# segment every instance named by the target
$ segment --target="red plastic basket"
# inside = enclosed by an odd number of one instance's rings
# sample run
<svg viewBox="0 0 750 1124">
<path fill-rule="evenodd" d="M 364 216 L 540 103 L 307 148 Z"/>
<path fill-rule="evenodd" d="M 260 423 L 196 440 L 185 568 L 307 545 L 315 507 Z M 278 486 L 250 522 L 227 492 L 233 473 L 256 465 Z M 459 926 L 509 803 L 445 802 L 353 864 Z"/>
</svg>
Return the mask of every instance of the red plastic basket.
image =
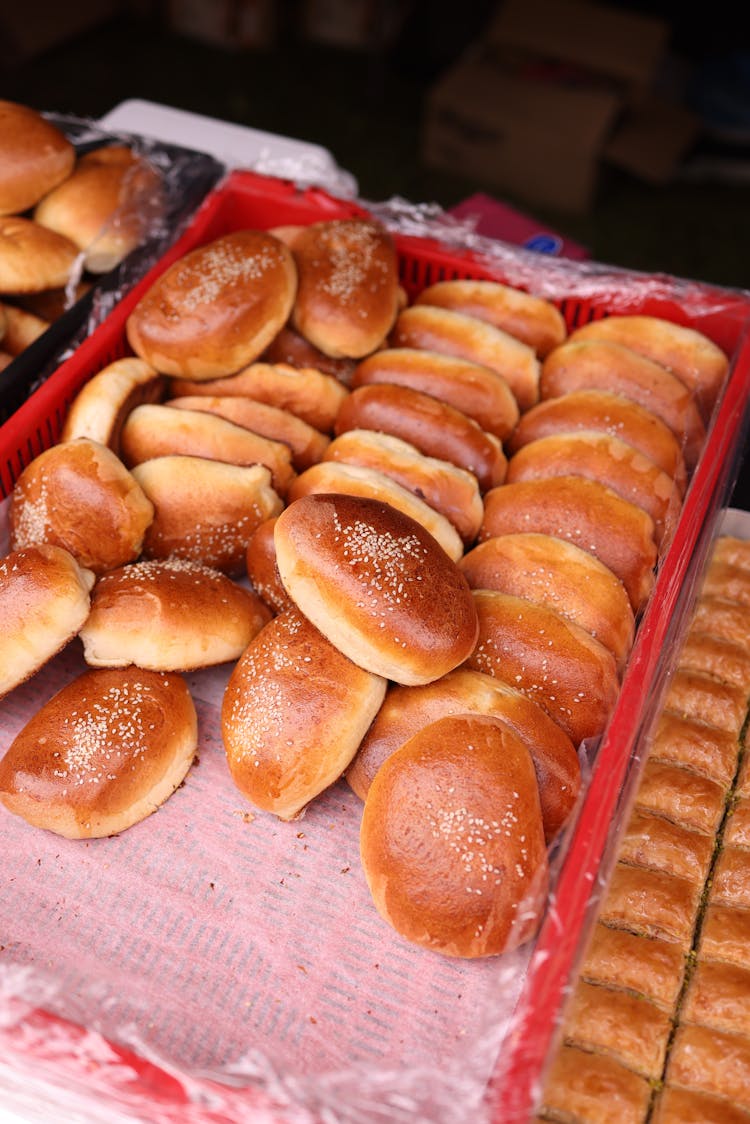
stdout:
<svg viewBox="0 0 750 1124">
<path fill-rule="evenodd" d="M 493 1118 L 500 1124 L 520 1124 L 532 1116 L 547 1058 L 554 1045 L 563 1003 L 597 899 L 597 882 L 605 875 L 618 817 L 638 767 L 638 747 L 655 715 L 674 649 L 697 586 L 716 522 L 736 475 L 747 419 L 750 382 L 750 344 L 747 331 L 750 307 L 746 294 L 663 277 L 650 278 L 618 271 L 582 272 L 579 263 L 555 262 L 553 270 L 545 256 L 523 256 L 523 275 L 548 293 L 550 286 L 570 328 L 603 315 L 624 311 L 659 315 L 702 330 L 732 356 L 730 376 L 711 423 L 706 447 L 693 477 L 673 541 L 659 567 L 655 589 L 641 622 L 615 713 L 601 743 L 585 797 L 554 890 L 554 901 L 536 941 L 510 1036 L 487 1096 Z M 365 214 L 364 208 L 315 189 L 299 190 L 291 183 L 236 171 L 204 201 L 189 229 L 111 315 L 0 429 L 0 485 L 7 496 L 24 465 L 58 439 L 65 412 L 82 383 L 108 363 L 129 353 L 124 327 L 130 311 L 159 274 L 189 250 L 233 229 L 302 223 Z M 114 1046 L 106 1059 L 47 1048 L 54 1035 L 86 1033 L 39 1011 L 0 1033 L 0 1040 L 47 1065 L 93 1081 L 97 1071 L 160 1106 L 159 1120 L 230 1120 L 187 1108 L 183 1087 L 156 1066 Z M 409 296 L 438 279 L 481 277 L 514 283 L 491 253 L 468 252 L 433 239 L 396 233 L 402 283 Z M 223 1091 L 230 1103 L 257 1104 L 256 1091 Z"/>
</svg>

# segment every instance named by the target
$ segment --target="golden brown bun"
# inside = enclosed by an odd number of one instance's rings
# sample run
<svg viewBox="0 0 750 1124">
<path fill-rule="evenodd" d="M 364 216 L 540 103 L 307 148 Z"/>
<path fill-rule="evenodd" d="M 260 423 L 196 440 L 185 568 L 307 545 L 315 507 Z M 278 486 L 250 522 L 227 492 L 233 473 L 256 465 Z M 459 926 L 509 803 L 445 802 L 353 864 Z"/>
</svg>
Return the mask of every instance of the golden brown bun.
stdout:
<svg viewBox="0 0 750 1124">
<path fill-rule="evenodd" d="M 350 662 L 293 605 L 267 624 L 247 648 L 232 673 L 223 698 L 221 720 L 228 765 L 235 784 L 253 805 L 286 820 L 297 818 L 311 800 L 338 779 L 350 761 L 382 701 L 386 686 L 385 681 Z"/>
<path fill-rule="evenodd" d="M 296 272 L 290 251 L 277 239 L 261 231 L 239 230 L 223 236 L 186 254 L 163 273 L 140 301 L 127 320 L 127 339 L 135 352 L 162 373 L 196 380 L 213 379 L 234 373 L 258 357 L 288 319 L 296 289 Z"/>
<path fill-rule="evenodd" d="M 581 787 L 581 771 L 576 751 L 570 739 L 541 706 L 503 681 L 476 671 L 460 668 L 427 685 L 413 687 L 391 686 L 381 707 L 347 772 L 347 781 L 354 792 L 364 801 L 374 777 L 384 761 L 411 737 L 426 725 L 448 715 L 463 714 L 480 714 L 502 719 L 524 743 L 531 754 L 535 769 L 546 840 L 551 841 L 566 823 L 576 802 Z"/>
<path fill-rule="evenodd" d="M 326 461 L 312 467 L 300 475 L 289 489 L 286 500 L 291 503 L 303 496 L 326 493 L 335 493 L 358 497 L 369 497 L 389 505 L 417 522 L 429 532 L 453 561 L 457 562 L 463 554 L 463 543 L 453 524 L 413 493 L 379 470 L 337 461 Z"/>
<path fill-rule="evenodd" d="M 426 456 L 409 443 L 391 435 L 363 429 L 354 429 L 343 433 L 332 441 L 325 453 L 324 459 L 379 470 L 423 500 L 450 521 L 466 544 L 473 542 L 477 536 L 484 510 L 478 483 L 474 475 L 444 460 Z"/>
<path fill-rule="evenodd" d="M 92 667 L 123 667 L 131 664 L 157 671 L 188 671 L 237 659 L 270 616 L 269 610 L 254 593 L 236 584 L 224 574 L 195 562 L 173 558 L 139 562 L 110 572 L 98 581 L 92 594 L 90 615 L 80 633 L 86 661 Z"/>
<path fill-rule="evenodd" d="M 0 371 L 6 370 L 15 357 L 1 350 L 0 351 Z"/>
<path fill-rule="evenodd" d="M 453 407 L 419 391 L 394 385 L 381 384 L 361 387 L 352 391 L 339 410 L 334 429 L 336 435 L 355 429 L 369 429 L 389 434 L 407 441 L 424 454 L 444 460 L 474 474 L 483 492 L 504 482 L 507 468 L 507 462 L 499 440 L 482 429 L 475 421 Z"/>
<path fill-rule="evenodd" d="M 262 465 L 238 466 L 196 457 L 174 456 L 153 458 L 133 468 L 133 475 L 154 507 L 154 518 L 145 535 L 142 551 L 144 558 L 163 559 L 174 557 L 189 559 L 229 574 L 238 575 L 244 572 L 246 546 L 251 535 L 260 523 L 281 511 L 283 502 L 271 485 L 270 471 Z"/>
<path fill-rule="evenodd" d="M 16 737 L 0 764 L 0 798 L 7 808 L 33 825 L 72 839 L 95 838 L 119 833 L 156 811 L 183 782 L 197 750 L 197 719 L 194 705 L 186 684 L 178 675 L 162 675 L 140 669 L 86 671 L 64 687 L 35 713 Z"/>
<path fill-rule="evenodd" d="M 81 568 L 69 552 L 55 545 L 37 544 L 12 552 L 0 561 L 0 698 L 29 678 L 76 635 L 88 616 L 90 605 L 89 594 L 96 578 L 91 571 Z"/>
<path fill-rule="evenodd" d="M 554 434 L 529 443 L 510 458 L 506 480 L 508 484 L 536 480 L 548 480 L 555 476 L 581 476 L 604 484 L 624 499 L 647 512 L 653 521 L 657 545 L 670 538 L 675 528 L 681 507 L 681 498 L 672 479 L 651 460 L 619 438 L 601 432 L 583 431 Z"/>
<path fill-rule="evenodd" d="M 458 563 L 472 589 L 493 589 L 539 603 L 579 625 L 613 653 L 619 669 L 623 667 L 632 646 L 634 631 L 634 614 L 624 587 L 612 571 L 590 553 L 571 543 L 547 534 L 531 533 L 517 533 L 493 537 L 478 545 Z"/>
<path fill-rule="evenodd" d="M 279 613 L 293 604 L 281 580 L 276 563 L 276 552 L 274 540 L 275 516 L 262 522 L 251 536 L 247 544 L 245 561 L 248 578 L 253 588 L 274 613 Z"/>
<path fill-rule="evenodd" d="M 215 414 L 271 440 L 281 442 L 290 447 L 293 467 L 297 470 L 303 471 L 321 460 L 331 439 L 289 411 L 241 396 L 214 396 L 191 395 L 171 399 L 165 404 L 173 408 L 200 411 Z"/>
<path fill-rule="evenodd" d="M 287 507 L 277 519 L 274 536 L 281 580 L 297 606 L 343 653 L 368 671 L 402 683 L 423 683 L 436 679 L 462 662 L 473 650 L 477 634 L 476 610 L 465 578 L 432 536 L 419 523 L 388 505 L 366 497 L 318 494 L 303 497 Z"/>
<path fill-rule="evenodd" d="M 434 352 L 405 348 L 385 348 L 362 360 L 356 368 L 351 387 L 384 383 L 407 387 L 430 395 L 451 405 L 476 421 L 482 428 L 504 441 L 518 422 L 519 410 L 515 397 L 507 381 L 495 371 L 455 357 Z"/>
<path fill-rule="evenodd" d="M 145 533 L 153 518 L 153 507 L 137 482 L 116 455 L 105 446 L 84 437 L 52 446 L 34 459 L 20 475 L 12 492 L 9 516 L 11 546 L 16 549 L 38 542 L 47 542 L 66 548 L 81 565 L 100 574 L 131 561 L 139 555 Z"/>
<path fill-rule="evenodd" d="M 79 252 L 74 243 L 26 218 L 15 216 L 0 216 L 0 294 L 16 294 L 33 293 L 66 285 L 72 275 L 77 262 Z"/>
<path fill-rule="evenodd" d="M 75 148 L 58 128 L 34 109 L 6 100 L 0 100 L 0 215 L 18 214 L 29 209 L 44 195 L 69 175 L 75 162 Z"/>
<path fill-rule="evenodd" d="M 563 342 L 567 334 L 565 320 L 557 308 L 549 301 L 497 282 L 482 279 L 441 281 L 427 287 L 418 294 L 414 303 L 432 305 L 449 309 L 484 320 L 528 345 L 541 357 Z"/>
<path fill-rule="evenodd" d="M 148 232 L 150 222 L 156 219 L 163 207 L 161 178 L 149 163 L 126 146 L 119 145 L 93 151 L 81 157 L 70 175 L 38 203 L 32 216 L 36 222 L 70 239 L 85 255 L 85 268 L 93 273 L 104 273 L 112 269 L 140 244 Z"/>
<path fill-rule="evenodd" d="M 45 290 L 41 292 L 20 294 L 14 297 L 14 303 L 19 307 L 51 323 L 60 317 L 90 290 L 93 285 L 93 281 L 89 279 L 82 279 L 74 284 Z"/>
<path fill-rule="evenodd" d="M 34 314 L 10 304 L 0 306 L 0 337 L 4 351 L 14 357 L 19 355 L 49 328 L 49 322 Z"/>
<path fill-rule="evenodd" d="M 622 395 L 633 400 L 661 418 L 679 440 L 688 470 L 694 468 L 706 438 L 705 426 L 692 392 L 673 374 L 660 365 L 620 344 L 602 340 L 569 341 L 551 352 L 543 362 L 540 383 L 540 397 L 544 400 L 584 389 L 599 389 Z"/>
<path fill-rule="evenodd" d="M 480 627 L 478 643 L 467 662 L 468 667 L 495 676 L 513 684 L 543 707 L 568 735 L 577 747 L 584 739 L 597 737 L 602 734 L 615 704 L 619 688 L 616 664 L 611 652 L 584 630 L 551 610 L 521 598 L 491 590 L 474 590 L 474 596 Z"/>
<path fill-rule="evenodd" d="M 323 433 L 331 430 L 339 408 L 349 392 L 337 379 L 314 368 L 296 368 L 282 364 L 254 363 L 231 377 L 200 383 L 177 379 L 172 382 L 171 392 L 174 397 L 194 395 L 219 396 L 242 396 L 288 411 Z"/>
<path fill-rule="evenodd" d="M 294 237 L 293 249 L 299 280 L 292 316 L 293 327 L 317 348 L 332 357 L 361 358 L 381 346 L 392 327 L 398 311 L 398 270 L 395 246 L 389 233 L 376 222 L 366 219 L 352 218 L 314 223 Z"/>
<path fill-rule="evenodd" d="M 264 352 L 261 359 L 268 364 L 280 364 L 297 368 L 312 368 L 334 377 L 345 386 L 349 386 L 356 366 L 356 360 L 348 358 L 335 358 L 326 355 L 287 324 L 281 330 Z"/>
<path fill-rule="evenodd" d="M 484 320 L 445 308 L 423 304 L 411 306 L 400 313 L 391 337 L 391 345 L 398 348 L 415 348 L 438 352 L 460 358 L 481 366 L 489 367 L 504 377 L 514 394 L 521 412 L 529 408 L 539 400 L 539 384 L 540 364 L 532 348 Z"/>
<path fill-rule="evenodd" d="M 641 509 L 625 500 L 603 484 L 583 477 L 570 476 L 508 484 L 485 495 L 485 515 L 479 535 L 480 542 L 498 535 L 520 532 L 534 532 L 548 534 L 569 541 L 594 555 L 623 582 L 635 612 L 643 606 L 653 586 L 657 553 L 654 537 L 653 520 Z"/>
<path fill-rule="evenodd" d="M 365 876 L 378 912 L 403 938 L 444 955 L 471 958 L 500 954 L 526 942 L 537 929 L 548 884 L 548 865 L 536 779 L 529 751 L 517 735 L 501 721 L 487 716 L 455 714 L 424 727 L 388 758 L 375 777 L 365 800 L 360 837 L 360 853 Z"/>
<path fill-rule="evenodd" d="M 127 357 L 112 362 L 86 382 L 74 399 L 63 425 L 61 440 L 65 441 L 84 436 L 109 447 L 119 455 L 120 435 L 125 419 L 136 406 L 160 401 L 164 394 L 166 380 L 144 361 L 136 358 Z"/>
<path fill-rule="evenodd" d="M 261 436 L 222 417 L 202 411 L 173 409 L 165 404 L 146 404 L 136 407 L 126 418 L 121 433 L 121 448 L 124 462 L 131 467 L 156 457 L 180 455 L 211 459 L 240 466 L 262 464 L 271 472 L 273 486 L 280 495 L 285 495 L 295 474 L 291 461 L 291 450 L 287 445 Z"/>
<path fill-rule="evenodd" d="M 720 348 L 704 334 L 695 329 L 660 318 L 646 315 L 613 315 L 580 327 L 570 334 L 571 340 L 603 340 L 623 345 L 668 369 L 688 387 L 697 399 L 704 418 L 708 418 L 718 397 L 729 368 L 728 358 Z"/>
<path fill-rule="evenodd" d="M 506 452 L 512 454 L 531 442 L 543 437 L 582 430 L 601 431 L 628 443 L 653 461 L 657 466 L 674 480 L 680 494 L 684 494 L 687 480 L 686 468 L 679 441 L 671 430 L 656 414 L 624 396 L 601 390 L 582 390 L 540 402 L 523 416 L 505 444 Z"/>
</svg>

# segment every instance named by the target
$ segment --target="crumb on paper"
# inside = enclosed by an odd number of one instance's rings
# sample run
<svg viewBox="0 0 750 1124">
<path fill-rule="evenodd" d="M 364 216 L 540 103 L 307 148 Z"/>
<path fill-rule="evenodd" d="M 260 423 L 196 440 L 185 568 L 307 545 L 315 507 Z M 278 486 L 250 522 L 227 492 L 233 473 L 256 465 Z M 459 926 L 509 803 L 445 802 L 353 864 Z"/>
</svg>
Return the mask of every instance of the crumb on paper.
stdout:
<svg viewBox="0 0 750 1124">
<path fill-rule="evenodd" d="M 297 964 L 298 971 L 299 970 L 305 974 L 307 974 L 307 970 L 304 965 L 300 964 Z"/>
<path fill-rule="evenodd" d="M 241 818 L 244 823 L 250 823 L 254 821 L 256 817 L 252 812 L 243 810 L 236 810 L 233 814 Z"/>
<path fill-rule="evenodd" d="M 311 1016 L 309 1016 L 309 1021 L 313 1024 L 317 1024 L 317 1020 L 315 1017 Z"/>
<path fill-rule="evenodd" d="M 342 867 L 341 869 L 341 873 L 344 874 L 349 872 L 351 868 L 349 865 Z"/>
</svg>

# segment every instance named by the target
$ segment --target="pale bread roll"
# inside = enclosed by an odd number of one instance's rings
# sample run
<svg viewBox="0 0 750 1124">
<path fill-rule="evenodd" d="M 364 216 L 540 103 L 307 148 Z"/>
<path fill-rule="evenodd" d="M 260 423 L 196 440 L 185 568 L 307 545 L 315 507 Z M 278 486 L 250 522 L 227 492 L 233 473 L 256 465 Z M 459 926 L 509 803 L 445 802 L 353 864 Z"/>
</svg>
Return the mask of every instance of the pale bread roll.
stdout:
<svg viewBox="0 0 750 1124">
<path fill-rule="evenodd" d="M 537 786 L 530 755 L 522 741 L 503 722 L 487 716 L 459 715 L 443 718 L 419 731 L 386 761 L 372 782 L 364 807 L 360 837 L 361 863 L 375 904 L 382 917 L 405 939 L 443 955 L 473 958 L 505 953 L 530 939 L 538 926 L 548 884 L 548 865 Z"/>
<path fill-rule="evenodd" d="M 294 301 L 297 279 L 292 255 L 283 243 L 262 231 L 237 230 L 193 250 L 169 267 L 154 283 L 127 318 L 127 339 L 137 355 L 165 374 L 198 380 L 213 379 L 234 373 L 258 357 L 287 320 Z"/>
<path fill-rule="evenodd" d="M 138 562 L 110 572 L 97 582 L 91 598 L 91 611 L 80 633 L 86 661 L 91 667 L 123 667 L 133 664 L 155 671 L 188 671 L 236 660 L 270 617 L 270 612 L 257 596 L 218 571 L 189 560 L 173 558 Z"/>
<path fill-rule="evenodd" d="M 462 358 L 478 365 L 491 368 L 504 377 L 514 394 L 521 412 L 529 408 L 539 400 L 540 364 L 533 349 L 507 333 L 483 320 L 444 308 L 421 304 L 412 306 L 399 313 L 390 341 L 393 347 L 424 349 Z"/>
<path fill-rule="evenodd" d="M 160 401 L 164 394 L 166 380 L 144 361 L 133 357 L 127 357 L 112 362 L 95 374 L 81 388 L 74 399 L 64 421 L 61 437 L 62 442 L 84 436 L 109 447 L 119 455 L 120 433 L 126 417 L 139 405 Z"/>
<path fill-rule="evenodd" d="M 377 469 L 368 468 L 337 461 L 327 461 L 310 467 L 293 481 L 286 498 L 291 503 L 303 496 L 326 493 L 334 493 L 354 496 L 369 497 L 389 505 L 417 522 L 428 531 L 455 563 L 463 556 L 463 543 L 457 531 L 447 518 L 431 507 L 416 495 Z"/>
<path fill-rule="evenodd" d="M 67 177 L 72 170 L 76 157 L 74 146 L 59 128 L 34 109 L 8 100 L 0 100 L 0 215 L 19 214 L 28 210 L 44 195 Z"/>
<path fill-rule="evenodd" d="M 459 566 L 473 589 L 493 589 L 537 602 L 579 625 L 612 652 L 621 671 L 624 666 L 634 640 L 634 615 L 626 590 L 618 578 L 592 554 L 569 542 L 550 535 L 535 533 L 516 533 L 493 537 L 478 545 L 461 559 Z"/>
<path fill-rule="evenodd" d="M 466 545 L 476 539 L 483 516 L 484 508 L 476 476 L 447 461 L 423 454 L 414 446 L 398 437 L 372 430 L 354 429 L 342 433 L 329 444 L 323 459 L 345 463 L 378 470 L 406 488 L 448 519 L 456 529 Z"/>
<path fill-rule="evenodd" d="M 462 667 L 427 685 L 411 687 L 392 685 L 346 774 L 350 787 L 363 801 L 379 768 L 390 755 L 423 727 L 447 715 L 466 714 L 482 714 L 502 719 L 523 741 L 532 756 L 539 790 L 545 836 L 550 842 L 568 821 L 579 795 L 581 786 L 581 767 L 575 749 L 569 737 L 541 706 L 502 680 Z"/>
<path fill-rule="evenodd" d="M 142 550 L 143 557 L 149 559 L 181 558 L 195 561 L 233 576 L 244 572 L 246 546 L 256 528 L 264 521 L 280 513 L 284 503 L 272 487 L 270 471 L 263 465 L 238 466 L 196 457 L 172 456 L 154 458 L 132 468 L 133 475 L 154 507 L 154 518 L 145 535 Z"/>
<path fill-rule="evenodd" d="M 76 267 L 79 251 L 72 241 L 24 217 L 16 216 L 0 216 L 0 294 L 10 295 L 40 292 L 47 289 L 65 286 L 71 278 Z"/>
<path fill-rule="evenodd" d="M 173 409 L 165 404 L 144 404 L 133 409 L 123 424 L 120 442 L 124 462 L 130 467 L 156 457 L 180 455 L 211 459 L 240 466 L 262 464 L 270 470 L 274 489 L 283 497 L 296 474 L 291 463 L 291 450 L 286 444 L 263 437 L 222 417 L 202 411 Z"/>
<path fill-rule="evenodd" d="M 507 380 L 496 371 L 459 358 L 422 349 L 393 347 L 380 350 L 362 360 L 358 365 L 351 383 L 352 388 L 367 385 L 384 383 L 407 387 L 430 395 L 454 407 L 473 419 L 486 431 L 492 433 L 501 440 L 505 440 L 513 430 L 519 419 L 518 404 Z"/>
<path fill-rule="evenodd" d="M 182 783 L 197 752 L 197 715 L 188 688 L 178 675 L 162 675 L 140 669 L 87 671 L 73 680 L 36 712 L 16 737 L 0 763 L 0 798 L 7 808 L 31 824 L 71 839 L 97 838 L 117 834 L 154 813 Z"/>
<path fill-rule="evenodd" d="M 146 531 L 153 518 L 153 507 L 136 480 L 114 453 L 105 446 L 83 437 L 52 446 L 37 456 L 20 475 L 12 491 L 9 512 L 10 541 L 15 550 L 42 541 L 64 547 L 84 566 L 98 575 L 132 561 L 139 555 Z"/>
<path fill-rule="evenodd" d="M 323 433 L 331 430 L 340 407 L 346 398 L 349 391 L 336 378 L 317 369 L 308 367 L 297 368 L 281 363 L 255 362 L 232 376 L 200 383 L 183 379 L 173 379 L 171 391 L 173 397 L 194 395 L 219 396 L 242 396 L 288 411 Z"/>
<path fill-rule="evenodd" d="M 477 635 L 477 615 L 466 579 L 429 532 L 417 522 L 391 506 L 367 497 L 318 494 L 301 497 L 286 508 L 277 519 L 274 535 L 280 578 L 296 605 L 330 641 L 356 663 L 375 674 L 404 683 L 429 682 L 462 663 L 473 650 Z"/>
<path fill-rule="evenodd" d="M 233 671 L 223 697 L 221 714 L 222 732 L 230 772 L 237 787 L 254 806 L 288 821 L 300 816 L 310 801 L 336 781 L 349 763 L 384 697 L 386 681 L 356 666 L 334 646 L 292 605 L 266 625 L 249 645 Z"/>
<path fill-rule="evenodd" d="M 415 299 L 415 304 L 426 304 L 449 309 L 484 320 L 533 348 L 537 355 L 543 358 L 549 351 L 563 342 L 567 334 L 565 320 L 557 308 L 549 301 L 501 283 L 482 279 L 474 280 L 462 279 L 437 282 L 423 289 Z"/>
<path fill-rule="evenodd" d="M 0 698 L 29 678 L 76 635 L 88 616 L 90 608 L 90 592 L 96 578 L 91 571 L 81 567 L 67 550 L 54 545 L 40 543 L 13 551 L 0 561 Z"/>
<path fill-rule="evenodd" d="M 619 685 L 616 664 L 612 653 L 583 629 L 551 610 L 522 598 L 492 590 L 474 590 L 473 594 L 479 619 L 479 638 L 466 666 L 513 684 L 545 709 L 577 746 L 587 739 L 599 737 L 603 733 L 617 700 Z"/>
</svg>

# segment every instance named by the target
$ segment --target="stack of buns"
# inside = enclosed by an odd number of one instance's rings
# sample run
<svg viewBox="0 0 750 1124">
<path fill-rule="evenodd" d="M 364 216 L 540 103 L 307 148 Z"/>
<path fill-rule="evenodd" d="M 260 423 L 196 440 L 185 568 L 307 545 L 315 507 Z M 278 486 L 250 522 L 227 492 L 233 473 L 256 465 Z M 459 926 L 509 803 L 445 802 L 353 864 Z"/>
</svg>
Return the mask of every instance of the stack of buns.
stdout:
<svg viewBox="0 0 750 1124">
<path fill-rule="evenodd" d="M 77 627 L 87 662 L 108 672 L 134 666 L 169 675 L 219 662 L 231 665 L 221 713 L 229 775 L 250 804 L 285 821 L 299 817 L 319 794 L 343 776 L 363 802 L 361 858 L 376 907 L 401 936 L 449 956 L 493 955 L 530 938 L 541 916 L 548 880 L 547 850 L 569 823 L 582 787 L 580 755 L 605 732 L 659 555 L 667 548 L 717 385 L 714 346 L 644 317 L 615 342 L 568 338 L 564 319 L 550 302 L 492 281 L 437 282 L 409 301 L 400 285 L 391 235 L 369 218 L 348 218 L 301 227 L 232 231 L 192 251 L 165 271 L 128 317 L 127 339 L 136 356 L 116 361 L 93 377 L 71 406 L 60 445 L 30 464 L 10 502 L 16 548 L 54 541 L 93 577 L 88 616 Z M 125 555 L 102 555 L 101 524 L 117 486 L 137 509 Z M 63 535 L 63 481 L 51 470 L 56 458 L 70 468 L 64 489 L 79 489 L 86 518 Z M 628 359 L 610 380 L 589 358 L 580 372 L 575 349 L 618 348 Z M 108 501 L 84 477 L 84 452 Z M 630 395 L 624 369 L 638 370 Z M 112 458 L 119 471 L 106 474 L 100 462 Z"/>
<path fill-rule="evenodd" d="M 112 269 L 143 241 L 153 224 L 164 212 L 164 193 L 161 173 L 130 145 L 116 144 L 104 146 L 79 156 L 73 144 L 59 127 L 31 107 L 0 99 L 0 333 L 0 368 L 8 365 L 88 289 L 96 277 Z"/>
</svg>

